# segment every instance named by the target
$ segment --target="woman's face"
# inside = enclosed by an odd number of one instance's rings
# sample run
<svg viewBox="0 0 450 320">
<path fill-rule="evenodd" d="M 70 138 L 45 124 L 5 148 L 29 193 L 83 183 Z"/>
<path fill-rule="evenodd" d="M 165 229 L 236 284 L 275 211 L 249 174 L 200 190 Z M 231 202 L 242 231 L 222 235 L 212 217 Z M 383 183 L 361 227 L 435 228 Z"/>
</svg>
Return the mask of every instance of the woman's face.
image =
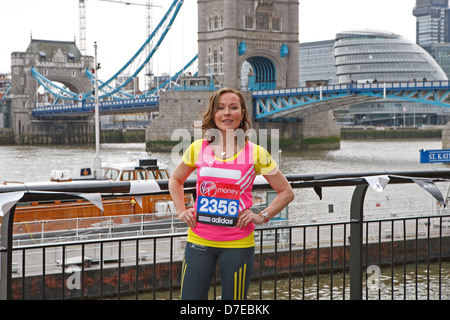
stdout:
<svg viewBox="0 0 450 320">
<path fill-rule="evenodd" d="M 219 102 L 214 116 L 214 120 L 217 127 L 220 130 L 224 133 L 229 129 L 231 130 L 235 130 L 239 127 L 244 115 L 241 106 L 241 102 L 239 98 L 236 94 L 232 93 L 224 93 L 219 96 Z"/>
</svg>

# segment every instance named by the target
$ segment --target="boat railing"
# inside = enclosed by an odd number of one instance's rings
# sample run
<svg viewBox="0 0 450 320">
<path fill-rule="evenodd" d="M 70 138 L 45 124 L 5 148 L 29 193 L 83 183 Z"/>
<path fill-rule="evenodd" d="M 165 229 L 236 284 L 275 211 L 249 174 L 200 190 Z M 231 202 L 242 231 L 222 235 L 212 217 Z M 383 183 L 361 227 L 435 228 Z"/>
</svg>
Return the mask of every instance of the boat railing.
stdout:
<svg viewBox="0 0 450 320">
<path fill-rule="evenodd" d="M 378 182 L 388 179 L 390 185 L 402 187 L 415 184 L 422 188 L 425 195 L 437 202 L 442 202 L 437 186 L 450 180 L 450 170 L 426 170 L 424 171 L 378 172 L 305 175 L 285 175 L 297 195 L 296 202 L 301 202 L 311 190 L 321 199 L 338 188 L 349 190 L 351 196 L 348 202 L 348 218 L 335 221 L 301 223 L 295 222 L 295 214 L 291 214 L 292 220 L 258 227 L 255 232 L 256 250 L 255 267 L 252 279 L 259 282 L 259 289 L 248 294 L 250 299 L 347 299 L 356 300 L 367 299 L 388 292 L 394 300 L 399 293 L 404 299 L 409 299 L 409 290 L 406 283 L 410 276 L 405 270 L 410 263 L 416 267 L 416 278 L 424 279 L 417 269 L 425 263 L 425 279 L 430 279 L 430 263 L 438 263 L 437 279 L 449 276 L 441 266 L 450 256 L 449 216 L 444 210 L 440 215 L 428 210 L 419 216 L 406 215 L 402 217 L 396 214 L 386 217 L 365 216 L 367 209 L 366 195 L 371 188 L 380 191 Z M 116 237 L 105 236 L 90 240 L 87 235 L 58 242 L 26 243 L 17 242 L 14 235 L 14 216 L 17 203 L 44 200 L 71 199 L 75 196 L 98 193 L 102 195 L 119 194 L 135 195 L 130 182 L 102 182 L 34 184 L 30 185 L 0 186 L 1 199 L 10 199 L 2 203 L 0 299 L 99 299 L 112 296 L 120 298 L 131 294 L 140 299 L 156 299 L 162 293 L 162 299 L 174 299 L 180 284 L 181 259 L 186 241 L 186 232 L 169 232 L 161 234 L 120 234 Z M 450 280 L 439 282 L 435 294 L 429 281 L 425 283 L 425 298 L 448 298 Z M 272 189 L 267 182 L 259 180 L 254 185 L 255 191 Z M 157 181 L 160 190 L 147 193 L 167 193 L 167 181 Z M 195 192 L 195 179 L 189 179 L 185 185 L 186 192 Z M 398 280 L 393 278 L 400 264 L 402 287 L 397 289 Z M 389 279 L 379 272 L 385 268 L 391 269 Z M 416 281 L 415 299 L 423 298 Z M 297 204 L 293 202 L 289 212 L 295 213 Z M 267 290 L 267 278 L 274 286 Z M 314 279 L 309 286 L 307 279 L 311 275 Z M 306 287 L 315 289 L 312 295 Z M 411 212 L 416 206 L 405 208 Z M 279 289 L 284 283 L 286 288 Z"/>
</svg>

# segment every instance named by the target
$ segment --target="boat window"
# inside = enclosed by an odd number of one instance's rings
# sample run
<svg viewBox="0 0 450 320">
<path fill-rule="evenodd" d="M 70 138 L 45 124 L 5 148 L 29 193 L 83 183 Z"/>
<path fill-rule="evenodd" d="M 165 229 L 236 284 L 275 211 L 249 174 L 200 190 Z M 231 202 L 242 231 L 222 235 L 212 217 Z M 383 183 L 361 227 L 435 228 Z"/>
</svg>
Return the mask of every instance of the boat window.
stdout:
<svg viewBox="0 0 450 320">
<path fill-rule="evenodd" d="M 122 175 L 122 176 L 121 180 L 124 181 L 135 180 L 134 177 L 134 171 L 124 171 Z"/>
<path fill-rule="evenodd" d="M 149 179 L 169 179 L 169 176 L 167 171 L 165 170 L 150 170 L 148 171 L 149 177 Z"/>
<path fill-rule="evenodd" d="M 159 173 L 159 179 L 169 179 L 169 175 L 167 171 L 165 170 L 160 170 Z"/>
<path fill-rule="evenodd" d="M 146 180 L 146 174 L 145 170 L 140 170 L 136 172 L 137 176 L 137 180 Z"/>
<path fill-rule="evenodd" d="M 102 176 L 106 179 L 113 180 L 117 180 L 117 179 L 119 175 L 119 170 L 108 168 L 105 171 L 104 176 Z"/>
<path fill-rule="evenodd" d="M 157 177 L 156 172 L 152 170 L 148 170 L 148 179 L 153 180 L 157 179 Z"/>
</svg>

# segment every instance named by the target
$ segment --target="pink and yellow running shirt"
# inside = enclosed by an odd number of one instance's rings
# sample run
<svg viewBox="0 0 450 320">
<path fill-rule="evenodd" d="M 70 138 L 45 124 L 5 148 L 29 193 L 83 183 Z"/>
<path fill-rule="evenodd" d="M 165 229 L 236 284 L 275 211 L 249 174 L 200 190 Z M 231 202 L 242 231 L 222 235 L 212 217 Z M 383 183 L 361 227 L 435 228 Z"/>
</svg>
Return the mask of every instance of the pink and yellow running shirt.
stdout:
<svg viewBox="0 0 450 320">
<path fill-rule="evenodd" d="M 254 240 L 253 231 L 255 227 L 253 223 L 242 229 L 235 226 L 239 212 L 252 206 L 253 202 L 252 193 L 253 182 L 257 174 L 265 175 L 277 167 L 275 162 L 266 149 L 248 141 L 243 148 L 230 158 L 224 159 L 219 158 L 214 155 L 212 146 L 205 140 L 200 139 L 193 142 L 183 155 L 183 161 L 186 165 L 197 168 L 197 200 L 195 206 L 197 213 L 197 227 L 189 229 L 187 240 L 196 244 L 220 247 L 249 247 L 254 246 Z"/>
</svg>

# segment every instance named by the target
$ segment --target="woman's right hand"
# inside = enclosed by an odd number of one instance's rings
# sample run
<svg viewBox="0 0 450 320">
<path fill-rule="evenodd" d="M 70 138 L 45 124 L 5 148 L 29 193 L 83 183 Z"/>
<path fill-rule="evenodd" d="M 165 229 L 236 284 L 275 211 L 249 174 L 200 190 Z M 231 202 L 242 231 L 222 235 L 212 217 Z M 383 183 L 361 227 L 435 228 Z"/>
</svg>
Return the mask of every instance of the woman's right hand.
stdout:
<svg viewBox="0 0 450 320">
<path fill-rule="evenodd" d="M 189 209 L 179 212 L 177 216 L 180 220 L 186 223 L 189 227 L 194 228 L 196 227 L 196 212 L 194 208 L 189 208 Z"/>
</svg>

